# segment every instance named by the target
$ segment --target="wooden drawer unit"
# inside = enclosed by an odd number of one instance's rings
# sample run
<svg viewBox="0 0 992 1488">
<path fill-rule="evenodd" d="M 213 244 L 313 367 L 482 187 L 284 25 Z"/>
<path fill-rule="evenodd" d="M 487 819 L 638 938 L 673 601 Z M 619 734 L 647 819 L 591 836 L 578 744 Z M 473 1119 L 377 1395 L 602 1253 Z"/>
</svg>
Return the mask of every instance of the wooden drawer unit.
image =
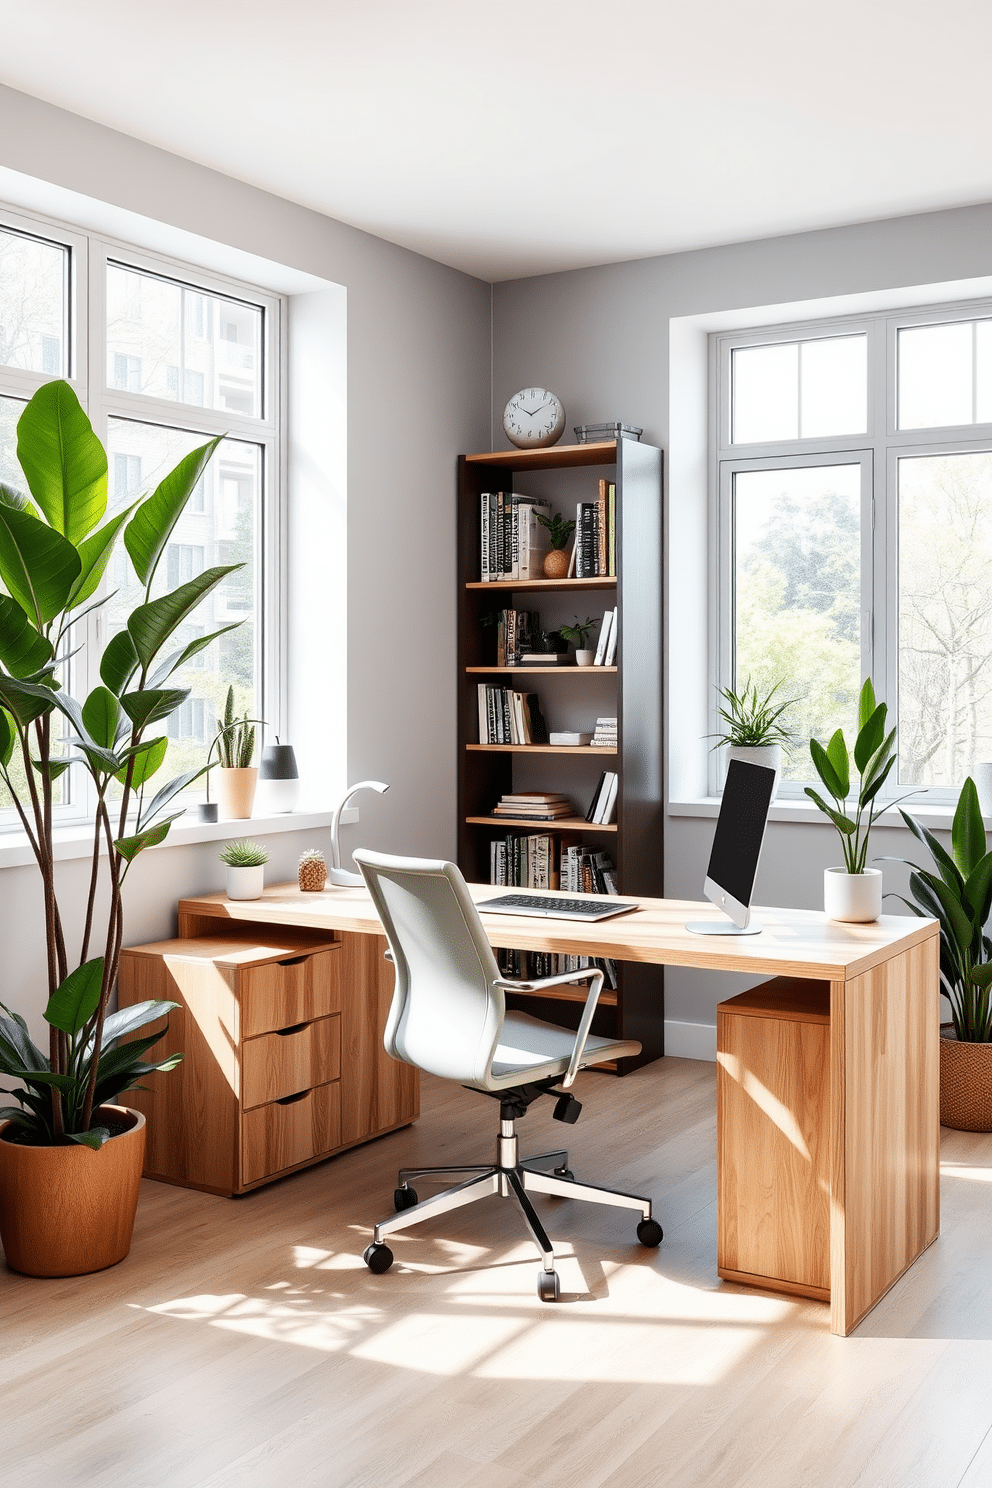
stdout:
<svg viewBox="0 0 992 1488">
<path fill-rule="evenodd" d="M 341 1011 L 340 968 L 340 944 L 331 949 L 294 954 L 277 961 L 245 967 L 242 973 L 242 1037 L 247 1038 L 297 1024 L 302 1024 Z"/>
<path fill-rule="evenodd" d="M 290 1097 L 340 1077 L 340 1015 L 335 1015 L 244 1040 L 242 1054 L 242 1105 L 245 1110 Z"/>
<path fill-rule="evenodd" d="M 242 1129 L 242 1171 L 244 1184 L 250 1185 L 333 1152 L 341 1145 L 341 1099 L 340 1082 L 334 1081 L 258 1107 L 245 1113 Z"/>
</svg>

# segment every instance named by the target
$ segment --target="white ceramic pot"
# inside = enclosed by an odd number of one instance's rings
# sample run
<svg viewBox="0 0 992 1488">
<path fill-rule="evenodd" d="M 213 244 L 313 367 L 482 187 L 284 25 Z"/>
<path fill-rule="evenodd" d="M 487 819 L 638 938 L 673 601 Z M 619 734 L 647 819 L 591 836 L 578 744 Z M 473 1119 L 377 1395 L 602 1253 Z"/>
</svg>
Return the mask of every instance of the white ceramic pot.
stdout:
<svg viewBox="0 0 992 1488">
<path fill-rule="evenodd" d="M 232 866 L 228 865 L 226 869 L 226 892 L 229 899 L 236 900 L 256 899 L 262 896 L 264 885 L 264 866 Z"/>
<path fill-rule="evenodd" d="M 750 747 L 728 746 L 727 753 L 728 764 L 732 759 L 772 769 L 776 772 L 772 791 L 771 800 L 776 798 L 781 774 L 782 752 L 780 744 Z"/>
<path fill-rule="evenodd" d="M 576 664 L 581 667 L 590 667 L 594 665 L 595 657 L 595 651 L 591 649 L 577 649 L 575 653 Z"/>
<path fill-rule="evenodd" d="M 280 814 L 290 813 L 295 810 L 299 798 L 301 785 L 299 778 L 287 779 L 259 778 L 255 800 L 259 815 Z"/>
<path fill-rule="evenodd" d="M 882 871 L 875 869 L 866 869 L 862 874 L 850 874 L 842 866 L 824 869 L 824 908 L 827 918 L 839 921 L 861 923 L 873 922 L 880 917 L 882 906 Z"/>
</svg>

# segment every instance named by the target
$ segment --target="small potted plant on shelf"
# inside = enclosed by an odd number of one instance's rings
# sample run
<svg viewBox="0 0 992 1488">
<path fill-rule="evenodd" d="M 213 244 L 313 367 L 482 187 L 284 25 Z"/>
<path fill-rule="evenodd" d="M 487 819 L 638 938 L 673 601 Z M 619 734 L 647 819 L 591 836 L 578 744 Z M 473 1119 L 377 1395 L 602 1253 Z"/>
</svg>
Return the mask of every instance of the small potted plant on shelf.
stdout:
<svg viewBox="0 0 992 1488">
<path fill-rule="evenodd" d="M 218 790 L 220 814 L 223 819 L 247 819 L 251 816 L 257 781 L 257 768 L 252 765 L 255 746 L 257 720 L 249 719 L 247 712 L 241 718 L 235 717 L 234 685 L 228 687 L 223 723 L 218 726 L 217 735 L 211 748 L 216 747 L 219 759 L 218 772 Z"/>
<path fill-rule="evenodd" d="M 771 800 L 776 796 L 781 773 L 782 745 L 792 739 L 793 733 L 782 720 L 782 715 L 795 699 L 778 702 L 774 697 L 782 685 L 781 680 L 762 696 L 755 683 L 748 679 L 738 692 L 729 687 L 718 690 L 722 702 L 718 708 L 718 714 L 724 725 L 724 732 L 709 737 L 714 738 L 713 750 L 727 745 L 727 761 L 735 759 L 775 770 L 775 780 Z"/>
<path fill-rule="evenodd" d="M 587 617 L 586 621 L 581 622 L 576 615 L 574 625 L 564 625 L 559 628 L 559 633 L 566 642 L 572 643 L 575 647 L 576 664 L 581 667 L 593 666 L 595 658 L 595 650 L 588 647 L 588 640 L 598 621 L 592 617 Z"/>
<path fill-rule="evenodd" d="M 538 521 L 548 529 L 550 546 L 543 563 L 543 570 L 545 577 L 553 579 L 564 579 L 569 574 L 570 556 L 567 550 L 569 541 L 575 528 L 575 521 L 566 519 L 557 513 L 549 517 L 541 513 L 536 513 Z"/>
<path fill-rule="evenodd" d="M 145 1058 L 162 1033 L 129 1037 L 168 1013 L 176 1003 L 150 1000 L 112 1013 L 124 933 L 124 887 L 131 866 L 141 852 L 167 839 L 177 797 L 203 770 L 189 770 L 157 789 L 147 789 L 168 753 L 165 723 L 190 694 L 174 674 L 231 624 L 173 650 L 176 633 L 198 606 L 239 564 L 212 567 L 175 588 L 152 594 L 171 535 L 221 438 L 214 438 L 185 457 L 149 495 L 108 517 L 107 456 L 69 383 L 53 380 L 34 392 L 17 422 L 17 457 L 28 493 L 0 484 L 0 710 L 0 773 L 42 881 L 47 972 L 48 1053 L 33 1044 L 25 1017 L 4 1007 L 0 1019 L 0 1076 L 16 1083 L 0 1116 L 0 1233 L 9 1266 L 35 1276 L 79 1275 L 113 1265 L 129 1253 L 144 1151 L 144 1117 L 113 1102 L 153 1069 L 172 1069 L 180 1055 L 155 1065 Z M 64 686 L 80 620 L 110 597 L 100 593 L 101 582 L 119 537 L 144 594 L 102 651 L 99 682 L 79 701 Z M 93 849 L 78 941 L 64 913 L 71 891 L 56 872 L 53 822 L 59 782 L 71 766 L 87 775 L 91 786 Z"/>
<path fill-rule="evenodd" d="M 899 803 L 894 801 L 877 811 L 876 798 L 895 764 L 895 728 L 886 733 L 887 704 L 877 704 L 871 678 L 865 681 L 859 698 L 859 730 L 854 747 L 854 763 L 859 779 L 853 818 L 847 815 L 846 805 L 851 789 L 850 755 L 842 730 L 838 729 L 824 748 L 816 739 L 810 739 L 810 751 L 815 769 L 835 805 L 829 806 L 815 789 L 805 786 L 805 792 L 832 822 L 840 834 L 845 865 L 824 869 L 824 907 L 828 918 L 852 922 L 870 922 L 880 917 L 882 898 L 882 871 L 866 867 L 869 836 L 876 818 Z"/>
<path fill-rule="evenodd" d="M 219 855 L 221 860 L 227 866 L 226 883 L 226 892 L 229 899 L 238 900 L 256 899 L 262 896 L 264 885 L 264 866 L 268 859 L 268 853 L 262 845 L 250 839 L 240 839 L 228 843 Z"/>
<path fill-rule="evenodd" d="M 941 1026 L 940 1055 L 940 1124 L 960 1130 L 992 1132 L 992 942 L 985 930 L 992 907 L 992 852 L 987 851 L 987 841 L 977 788 L 970 776 L 963 785 L 952 822 L 950 854 L 935 836 L 907 812 L 899 811 L 906 826 L 928 851 L 936 873 L 905 859 L 888 857 L 880 860 L 904 862 L 911 870 L 909 884 L 912 900 L 896 895 L 916 916 L 937 918 L 940 926 L 940 985 L 951 1007 L 952 1023 Z"/>
</svg>

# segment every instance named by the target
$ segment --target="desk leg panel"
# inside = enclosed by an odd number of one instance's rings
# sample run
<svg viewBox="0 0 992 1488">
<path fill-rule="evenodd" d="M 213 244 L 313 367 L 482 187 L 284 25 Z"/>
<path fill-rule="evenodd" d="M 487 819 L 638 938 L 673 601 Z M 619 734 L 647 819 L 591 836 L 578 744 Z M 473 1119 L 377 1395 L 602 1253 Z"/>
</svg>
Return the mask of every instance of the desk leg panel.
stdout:
<svg viewBox="0 0 992 1488">
<path fill-rule="evenodd" d="M 342 1044 L 341 1078 L 342 1092 L 342 1141 L 346 1146 L 414 1121 L 419 1114 L 419 1073 L 413 1066 L 392 1059 L 383 1048 L 383 1035 L 393 992 L 394 976 L 392 965 L 385 960 L 385 937 L 346 932 L 341 934 L 343 963 Z"/>
<path fill-rule="evenodd" d="M 939 1085 L 938 940 L 935 936 L 857 977 L 831 985 L 831 1332 L 847 1335 L 937 1236 L 939 1225 Z"/>
</svg>

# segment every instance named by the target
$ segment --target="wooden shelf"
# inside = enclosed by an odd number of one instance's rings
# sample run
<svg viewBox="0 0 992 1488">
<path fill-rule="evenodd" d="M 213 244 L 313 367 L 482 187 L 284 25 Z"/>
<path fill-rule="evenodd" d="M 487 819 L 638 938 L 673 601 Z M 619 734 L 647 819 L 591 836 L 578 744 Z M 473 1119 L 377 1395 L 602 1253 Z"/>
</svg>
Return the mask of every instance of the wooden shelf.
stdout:
<svg viewBox="0 0 992 1488">
<path fill-rule="evenodd" d="M 548 470 L 610 464 L 617 460 L 617 440 L 610 440 L 577 445 L 559 445 L 541 449 L 515 449 L 504 451 L 469 454 L 465 458 L 467 464 L 479 464 L 516 471 Z"/>
<path fill-rule="evenodd" d="M 535 822 L 533 818 L 518 818 L 497 817 L 489 816 L 466 816 L 465 821 L 470 824 L 491 827 L 528 828 L 537 829 L 543 832 L 565 831 L 572 832 L 601 832 L 616 833 L 618 829 L 617 824 L 595 824 L 578 817 L 561 818 L 552 822 L 546 821 Z"/>
<path fill-rule="evenodd" d="M 581 591 L 616 587 L 617 581 L 616 576 L 601 575 L 589 578 L 522 580 L 507 579 L 488 581 L 469 581 L 465 586 L 467 590 L 476 591 L 506 592 L 510 591 L 521 592 Z"/>
<path fill-rule="evenodd" d="M 540 991 L 528 992 L 511 991 L 511 995 L 540 1000 L 559 1000 L 584 1004 L 588 993 L 588 983 L 572 987 L 568 986 L 551 987 Z M 597 1006 L 617 1006 L 617 992 L 605 989 L 600 994 Z M 615 1069 L 615 1062 L 611 1062 L 611 1067 Z"/>
<path fill-rule="evenodd" d="M 464 671 L 471 674 L 550 675 L 603 675 L 616 674 L 617 669 L 616 665 L 583 667 L 573 666 L 551 666 L 538 664 L 533 666 L 467 666 Z"/>
<path fill-rule="evenodd" d="M 614 747 L 587 746 L 514 745 L 510 744 L 490 744 L 468 743 L 465 748 L 470 751 L 512 753 L 525 753 L 559 755 L 615 756 L 618 750 Z"/>
</svg>

